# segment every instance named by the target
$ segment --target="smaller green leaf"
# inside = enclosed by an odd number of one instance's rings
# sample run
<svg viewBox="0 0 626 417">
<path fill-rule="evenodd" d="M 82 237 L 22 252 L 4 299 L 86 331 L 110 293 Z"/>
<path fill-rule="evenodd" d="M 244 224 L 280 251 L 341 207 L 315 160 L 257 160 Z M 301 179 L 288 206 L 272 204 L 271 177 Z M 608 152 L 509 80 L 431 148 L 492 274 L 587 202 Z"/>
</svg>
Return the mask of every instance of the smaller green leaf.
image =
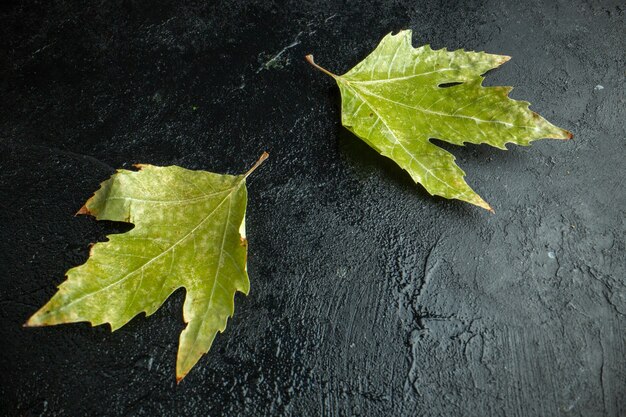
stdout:
<svg viewBox="0 0 626 417">
<path fill-rule="evenodd" d="M 388 34 L 372 53 L 344 75 L 338 76 L 315 64 L 311 54 L 306 57 L 312 65 L 334 78 L 340 88 L 342 100 L 342 124 L 383 155 L 389 157 L 409 173 L 415 182 L 422 184 L 429 193 L 451 199 L 458 199 L 491 210 L 490 206 L 468 186 L 464 179 L 465 174 L 454 162 L 454 156 L 430 142 L 431 137 L 457 145 L 485 143 L 505 150 L 508 143 L 527 145 L 532 141 L 541 138 L 568 139 L 572 137 L 571 133 L 555 126 L 528 109 L 530 103 L 511 99 L 507 96 L 513 87 L 482 87 L 482 74 L 508 61 L 510 57 L 479 52 L 432 50 L 428 45 L 417 48 L 412 47 L 411 30 L 403 30 L 396 35 Z"/>
<path fill-rule="evenodd" d="M 175 166 L 164 167 L 137 165 L 139 171 L 118 170 L 87 202 L 77 214 L 91 214 L 98 219 L 132 223 L 136 226 L 127 233 L 110 235 L 107 242 L 96 243 L 91 249 L 87 262 L 68 271 L 67 278 L 53 298 L 29 319 L 25 326 L 41 326 L 86 321 L 95 326 L 106 323 L 115 331 L 140 313 L 153 314 L 174 291 L 183 286 L 186 290 L 183 317 L 187 325 L 180 337 L 176 371 L 177 382 L 181 380 L 210 348 L 216 334 L 225 330 L 227 319 L 234 313 L 234 296 L 237 291 L 248 294 L 250 285 L 246 268 L 247 242 L 245 235 L 245 216 L 247 200 L 246 177 L 269 156 L 265 152 L 248 173 L 236 176 L 189 170 Z"/>
</svg>

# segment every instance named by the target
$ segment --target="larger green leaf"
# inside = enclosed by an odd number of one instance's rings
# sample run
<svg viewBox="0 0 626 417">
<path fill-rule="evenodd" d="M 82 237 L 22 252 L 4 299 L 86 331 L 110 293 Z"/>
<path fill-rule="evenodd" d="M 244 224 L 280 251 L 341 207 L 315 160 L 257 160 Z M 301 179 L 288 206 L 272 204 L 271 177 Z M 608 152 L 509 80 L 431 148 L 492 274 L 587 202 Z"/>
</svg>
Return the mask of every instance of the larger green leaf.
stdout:
<svg viewBox="0 0 626 417">
<path fill-rule="evenodd" d="M 97 219 L 132 223 L 136 226 L 127 233 L 110 235 L 108 241 L 95 244 L 86 263 L 67 271 L 67 278 L 52 299 L 28 320 L 27 327 L 86 321 L 94 325 L 109 323 L 113 331 L 121 327 L 139 313 L 153 314 L 174 291 L 183 286 L 186 290 L 183 317 L 187 325 L 180 336 L 176 370 L 177 381 L 182 379 L 211 345 L 217 332 L 225 329 L 228 317 L 234 313 L 234 296 L 237 291 L 247 294 L 250 286 L 246 268 L 247 244 L 245 237 L 245 216 L 247 197 L 245 182 L 248 174 L 235 176 L 188 170 L 175 166 L 163 167 L 139 165 L 140 171 L 118 170 L 87 202 L 78 213 L 94 215 Z M 254 168 L 266 158 L 264 154 Z"/>
<path fill-rule="evenodd" d="M 528 109 L 529 102 L 511 100 L 508 95 L 512 87 L 482 87 L 482 74 L 509 60 L 508 56 L 462 51 L 432 50 L 428 45 L 417 48 L 412 47 L 411 30 L 404 30 L 395 35 L 388 34 L 370 55 L 345 74 L 338 76 L 316 65 L 311 55 L 307 56 L 309 62 L 335 79 L 341 91 L 342 103 L 342 124 L 383 155 L 392 159 L 410 174 L 414 181 L 423 185 L 429 193 L 451 199 L 458 199 L 491 210 L 490 206 L 468 186 L 464 179 L 465 173 L 455 164 L 453 155 L 431 143 L 429 138 L 436 138 L 457 145 L 462 145 L 466 142 L 477 144 L 485 143 L 503 149 L 507 143 L 526 145 L 538 138 L 567 139 L 573 137 L 571 133 L 555 126 Z M 444 86 L 451 83 L 461 83 L 453 86 Z"/>
</svg>

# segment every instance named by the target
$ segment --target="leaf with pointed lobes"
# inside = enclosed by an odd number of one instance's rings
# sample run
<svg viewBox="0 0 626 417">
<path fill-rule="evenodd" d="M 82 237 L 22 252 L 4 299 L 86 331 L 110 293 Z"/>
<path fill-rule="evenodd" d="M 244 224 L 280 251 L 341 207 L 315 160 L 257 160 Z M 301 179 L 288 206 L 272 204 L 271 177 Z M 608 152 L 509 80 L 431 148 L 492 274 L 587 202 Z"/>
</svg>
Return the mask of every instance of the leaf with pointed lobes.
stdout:
<svg viewBox="0 0 626 417">
<path fill-rule="evenodd" d="M 555 126 L 529 109 L 529 102 L 511 100 L 508 96 L 513 87 L 482 87 L 482 74 L 508 61 L 510 57 L 479 52 L 433 50 L 427 45 L 417 48 L 412 48 L 412 34 L 410 30 L 404 30 L 395 35 L 387 34 L 373 52 L 344 75 L 338 76 L 316 64 L 310 54 L 306 59 L 318 69 L 334 78 L 340 89 L 342 100 L 342 124 L 380 153 L 390 158 L 410 174 L 414 181 L 423 185 L 430 194 L 464 201 L 492 211 L 491 207 L 465 183 L 465 173 L 456 165 L 454 156 L 429 141 L 431 137 L 457 145 L 468 143 L 487 144 L 505 150 L 507 142 L 525 146 L 538 138 L 568 139 L 572 137 L 571 133 Z"/>
<path fill-rule="evenodd" d="M 139 171 L 117 170 L 86 203 L 78 214 L 91 214 L 97 219 L 132 223 L 136 226 L 127 233 L 110 235 L 108 241 L 94 244 L 86 263 L 67 271 L 67 280 L 60 285 L 57 293 L 27 321 L 26 326 L 40 326 L 86 321 L 95 326 L 106 323 L 115 331 L 140 313 L 153 314 L 173 292 L 180 288 L 186 288 L 183 316 L 187 326 L 180 335 L 176 369 L 176 377 L 179 382 L 209 349 L 217 333 L 225 330 L 227 319 L 234 313 L 234 296 L 237 291 L 248 294 L 250 286 L 246 267 L 247 245 L 245 234 L 245 217 L 247 200 L 246 177 L 269 155 L 265 152 L 255 166 L 245 175 L 224 175 L 203 171 L 194 171 L 175 166 L 162 167 L 138 164 Z"/>
</svg>

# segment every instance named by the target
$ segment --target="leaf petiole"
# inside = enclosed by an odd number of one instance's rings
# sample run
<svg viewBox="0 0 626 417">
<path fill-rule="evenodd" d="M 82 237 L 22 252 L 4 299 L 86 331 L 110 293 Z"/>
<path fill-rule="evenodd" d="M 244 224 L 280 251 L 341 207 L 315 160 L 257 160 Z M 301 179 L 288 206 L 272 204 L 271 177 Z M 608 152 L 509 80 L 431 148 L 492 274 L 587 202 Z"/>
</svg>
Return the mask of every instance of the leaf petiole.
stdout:
<svg viewBox="0 0 626 417">
<path fill-rule="evenodd" d="M 336 79 L 338 76 L 315 63 L 314 58 L 312 54 L 308 54 L 310 55 L 306 55 L 305 59 L 313 66 L 324 73 Z"/>
<path fill-rule="evenodd" d="M 255 164 L 244 174 L 244 178 L 246 178 L 256 170 L 269 156 L 269 153 L 264 151 L 263 153 Z"/>
</svg>

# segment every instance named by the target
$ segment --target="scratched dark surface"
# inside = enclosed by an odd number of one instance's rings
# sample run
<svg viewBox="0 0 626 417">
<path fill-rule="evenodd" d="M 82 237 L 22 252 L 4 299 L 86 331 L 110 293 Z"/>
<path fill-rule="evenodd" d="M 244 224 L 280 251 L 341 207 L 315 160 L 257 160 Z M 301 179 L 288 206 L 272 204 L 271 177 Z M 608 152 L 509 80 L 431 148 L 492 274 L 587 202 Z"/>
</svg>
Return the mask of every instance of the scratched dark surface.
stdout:
<svg viewBox="0 0 626 417">
<path fill-rule="evenodd" d="M 197 1 L 43 1 L 0 5 L 0 414 L 10 416 L 240 416 L 390 416 L 626 416 L 626 227 L 624 57 L 624 7 L 622 1 L 337 1 L 229 1 Z M 153 317 L 138 317 L 117 332 L 83 323 L 36 329 L 21 328 L 22 323 L 53 294 L 68 268 L 86 261 L 88 245 L 129 227 L 72 215 L 113 170 L 139 162 L 233 173 L 243 173 L 265 149 L 272 157 L 249 181 L 248 235 L 251 295 L 236 297 L 236 314 L 209 352 L 178 387 L 173 373 L 185 291 L 176 292 Z M 494 214 L 454 201 L 431 198 L 402 171 L 340 127 L 339 94 L 331 79 L 312 69 L 302 58 L 310 52 L 328 69 L 343 72 L 363 58 L 387 32 L 404 28 L 414 29 L 414 43 L 510 54 L 513 60 L 488 76 L 487 84 L 515 85 L 512 97 L 530 101 L 534 110 L 576 135 L 572 142 L 544 141 L 505 152 L 484 146 L 446 147 L 455 153 L 471 184 L 497 210 Z"/>
</svg>

